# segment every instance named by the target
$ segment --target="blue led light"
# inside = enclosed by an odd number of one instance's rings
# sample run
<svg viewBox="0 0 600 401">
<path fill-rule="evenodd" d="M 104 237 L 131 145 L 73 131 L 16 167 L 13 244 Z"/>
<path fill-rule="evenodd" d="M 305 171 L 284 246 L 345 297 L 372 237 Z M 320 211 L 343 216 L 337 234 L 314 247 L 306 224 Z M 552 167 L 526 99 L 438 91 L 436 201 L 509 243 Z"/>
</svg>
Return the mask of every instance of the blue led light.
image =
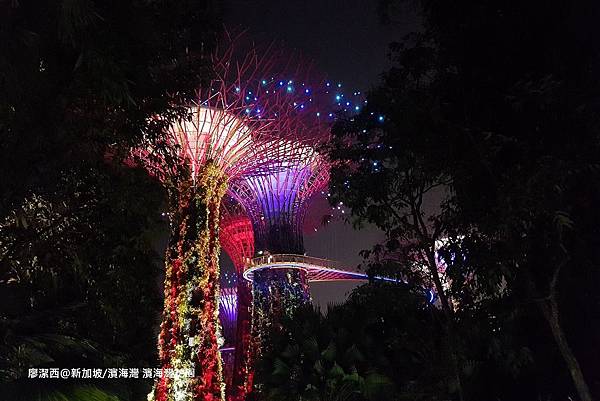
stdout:
<svg viewBox="0 0 600 401">
<path fill-rule="evenodd" d="M 379 123 L 380 122 L 383 122 L 384 120 L 384 116 L 380 115 L 378 118 Z"/>
<path fill-rule="evenodd" d="M 291 86 L 287 86 L 287 90 L 288 92 L 292 92 L 293 88 Z"/>
</svg>

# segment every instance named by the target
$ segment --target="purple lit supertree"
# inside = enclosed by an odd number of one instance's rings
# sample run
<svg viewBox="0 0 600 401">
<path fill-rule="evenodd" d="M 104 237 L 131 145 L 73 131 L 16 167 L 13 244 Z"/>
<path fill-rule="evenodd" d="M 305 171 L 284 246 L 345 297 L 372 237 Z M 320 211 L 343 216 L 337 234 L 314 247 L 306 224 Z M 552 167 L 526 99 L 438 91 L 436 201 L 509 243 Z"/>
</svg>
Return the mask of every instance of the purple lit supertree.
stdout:
<svg viewBox="0 0 600 401">
<path fill-rule="evenodd" d="M 232 380 L 235 354 L 236 335 L 236 331 L 238 312 L 237 289 L 235 286 L 221 287 L 219 299 L 219 318 L 222 328 L 224 343 L 220 350 L 223 363 L 223 374 L 226 387 L 226 395 L 228 395 Z"/>
<path fill-rule="evenodd" d="M 305 216 L 311 197 L 327 185 L 329 167 L 325 158 L 318 154 L 315 148 L 319 145 L 319 141 L 315 140 L 311 147 L 309 141 L 298 142 L 290 141 L 274 141 L 269 143 L 269 147 L 280 148 L 282 158 L 273 162 L 273 172 L 269 174 L 253 175 L 244 176 L 241 180 L 234 182 L 231 189 L 237 199 L 245 205 L 248 214 L 253 223 L 255 234 L 255 245 L 257 250 L 274 254 L 287 253 L 300 254 L 304 252 L 302 229 Z"/>
<path fill-rule="evenodd" d="M 224 287 L 220 289 L 219 304 L 219 314 L 223 332 L 224 342 L 223 348 L 233 348 L 236 341 L 236 327 L 238 310 L 237 301 L 237 291 L 236 287 Z"/>
<path fill-rule="evenodd" d="M 211 57 L 214 76 L 198 89 L 196 102 L 188 106 L 188 117 L 177 120 L 166 128 L 160 138 L 147 138 L 147 145 L 132 152 L 152 174 L 159 178 L 167 190 L 171 233 L 166 253 L 165 296 L 163 316 L 159 339 L 159 358 L 164 371 L 176 372 L 170 377 L 166 375 L 156 382 L 151 398 L 158 401 L 216 401 L 224 398 L 221 361 L 219 350 L 220 328 L 218 317 L 219 273 L 219 229 L 221 201 L 226 192 L 229 182 L 245 175 L 269 174 L 269 160 L 277 159 L 280 149 L 269 147 L 269 143 L 276 138 L 283 140 L 294 136 L 285 128 L 289 125 L 288 116 L 293 109 L 285 97 L 285 91 L 275 90 L 275 85 L 265 80 L 278 61 L 270 49 L 260 52 L 253 47 L 244 50 L 240 58 L 235 51 L 234 40 L 230 40 L 224 51 L 217 50 Z M 165 119 L 157 118 L 155 123 L 165 125 Z M 184 372 L 192 372 L 191 378 Z"/>
<path fill-rule="evenodd" d="M 279 149 L 279 158 L 267 161 L 272 167 L 271 172 L 264 174 L 248 174 L 233 182 L 229 190 L 233 197 L 244 206 L 254 228 L 256 250 L 258 255 L 287 254 L 303 255 L 304 251 L 302 231 L 303 223 L 310 200 L 314 194 L 326 186 L 329 172 L 328 161 L 315 150 L 328 139 L 329 123 L 318 118 L 320 113 L 311 110 L 310 104 L 296 111 L 297 119 L 286 128 L 294 130 L 297 140 L 276 140 L 269 143 L 269 147 Z M 306 270 L 292 264 L 273 268 L 257 269 L 253 270 L 252 349 L 251 353 L 255 359 L 264 351 L 265 346 L 264 337 L 273 326 L 277 327 L 284 316 L 291 316 L 298 307 L 310 302 Z"/>
</svg>

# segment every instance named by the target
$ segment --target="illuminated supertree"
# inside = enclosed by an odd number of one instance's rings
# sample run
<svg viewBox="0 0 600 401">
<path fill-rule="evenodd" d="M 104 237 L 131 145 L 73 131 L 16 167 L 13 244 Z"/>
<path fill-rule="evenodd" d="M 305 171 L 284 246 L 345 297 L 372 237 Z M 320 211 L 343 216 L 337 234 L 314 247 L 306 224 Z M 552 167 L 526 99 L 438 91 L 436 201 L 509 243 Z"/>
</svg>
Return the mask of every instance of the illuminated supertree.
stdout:
<svg viewBox="0 0 600 401">
<path fill-rule="evenodd" d="M 254 254 L 254 233 L 252 224 L 241 205 L 232 200 L 223 203 L 222 212 L 220 239 L 222 248 L 229 256 L 233 263 L 236 273 L 236 280 L 237 286 L 236 297 L 237 311 L 234 358 L 231 380 L 225 380 L 229 385 L 226 390 L 228 399 L 244 400 L 248 389 L 252 384 L 252 373 L 249 369 L 251 355 L 249 351 L 251 339 L 250 335 L 252 299 L 251 285 L 248 281 L 243 279 L 244 267 L 249 264 Z"/>
<path fill-rule="evenodd" d="M 280 149 L 281 159 L 270 159 L 274 166 L 273 172 L 265 174 L 249 174 L 232 183 L 229 191 L 245 208 L 254 228 L 256 250 L 262 255 L 285 254 L 303 255 L 304 251 L 302 231 L 303 222 L 309 202 L 312 196 L 326 185 L 328 177 L 328 163 L 315 149 L 327 136 L 328 128 L 326 124 L 303 125 L 312 131 L 303 136 L 304 141 L 272 141 L 269 146 Z M 306 270 L 290 264 L 285 266 L 259 268 L 253 270 L 252 349 L 253 358 L 259 357 L 265 349 L 264 337 L 273 325 L 278 326 L 283 316 L 291 316 L 295 309 L 310 302 L 310 298 Z"/>
<path fill-rule="evenodd" d="M 219 299 L 219 318 L 223 332 L 224 343 L 220 350 L 223 363 L 223 374 L 226 387 L 226 394 L 230 392 L 233 373 L 236 343 L 236 331 L 238 311 L 237 290 L 236 286 L 230 286 L 226 287 L 221 287 Z"/>
<path fill-rule="evenodd" d="M 268 143 L 275 138 L 285 138 L 288 132 L 286 114 L 293 109 L 283 97 L 283 91 L 275 91 L 264 78 L 276 63 L 271 51 L 244 50 L 242 57 L 236 59 L 233 44 L 212 54 L 213 78 L 199 87 L 196 101 L 189 106 L 189 116 L 178 120 L 168 126 L 161 138 L 148 138 L 148 144 L 134 152 L 152 174 L 160 178 L 167 191 L 169 200 L 170 238 L 166 254 L 165 295 L 163 318 L 159 338 L 159 357 L 164 372 L 171 372 L 158 380 L 151 396 L 157 401 L 220 400 L 224 398 L 224 388 L 219 350 L 221 343 L 218 315 L 219 272 L 218 256 L 220 250 L 219 239 L 220 204 L 230 181 L 245 175 L 268 174 L 267 161 L 277 157 L 278 149 L 269 147 Z M 164 119 L 156 118 L 157 124 L 164 124 Z M 191 372 L 190 378 L 184 372 Z"/>
</svg>

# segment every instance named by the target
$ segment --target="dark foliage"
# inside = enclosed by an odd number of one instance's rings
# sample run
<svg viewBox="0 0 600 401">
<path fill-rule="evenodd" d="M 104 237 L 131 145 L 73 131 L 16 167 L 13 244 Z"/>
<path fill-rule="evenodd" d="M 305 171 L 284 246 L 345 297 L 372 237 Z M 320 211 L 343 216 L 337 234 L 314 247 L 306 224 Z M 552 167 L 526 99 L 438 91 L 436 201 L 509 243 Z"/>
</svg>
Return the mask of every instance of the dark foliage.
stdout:
<svg viewBox="0 0 600 401">
<path fill-rule="evenodd" d="M 149 380 L 93 381 L 27 380 L 28 367 L 130 367 L 155 366 L 157 316 L 160 305 L 158 238 L 166 229 L 160 215 L 164 194 L 145 172 L 122 165 L 121 157 L 145 135 L 157 135 L 162 127 L 153 116 L 173 117 L 182 113 L 181 103 L 192 96 L 198 83 L 210 76 L 210 67 L 204 56 L 212 49 L 219 25 L 218 5 L 210 0 L 168 1 L 136 1 L 51 0 L 43 1 L 0 1 L 0 216 L 0 290 L 3 302 L 0 311 L 0 366 L 4 399 L 134 400 L 146 398 Z"/>
<path fill-rule="evenodd" d="M 425 29 L 391 46 L 394 67 L 383 75 L 382 84 L 371 91 L 368 105 L 356 119 L 339 123 L 335 130 L 336 141 L 329 154 L 340 163 L 332 172 L 332 200 L 351 207 L 355 223 L 372 222 L 385 231 L 388 240 L 368 254 L 375 269 L 390 271 L 438 291 L 456 364 L 454 373 L 463 388 L 452 396 L 464 399 L 560 399 L 569 397 L 589 400 L 600 391 L 594 341 L 600 329 L 600 299 L 593 291 L 599 281 L 597 242 L 600 215 L 596 209 L 600 179 L 599 158 L 600 52 L 595 21 L 600 14 L 596 2 L 452 2 L 418 1 Z M 478 378 L 467 372 L 470 357 L 482 362 L 494 350 L 505 356 L 515 375 L 500 374 L 498 360 L 491 360 Z M 495 334 L 476 329 L 491 319 Z M 499 380 L 500 386 L 485 385 Z"/>
</svg>

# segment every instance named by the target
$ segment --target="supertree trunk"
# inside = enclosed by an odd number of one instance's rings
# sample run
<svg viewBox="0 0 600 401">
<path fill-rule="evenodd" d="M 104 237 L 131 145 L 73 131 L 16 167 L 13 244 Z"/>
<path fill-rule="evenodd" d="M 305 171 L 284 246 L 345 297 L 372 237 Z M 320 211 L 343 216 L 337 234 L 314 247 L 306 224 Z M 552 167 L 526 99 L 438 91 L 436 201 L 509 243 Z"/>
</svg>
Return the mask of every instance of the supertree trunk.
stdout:
<svg viewBox="0 0 600 401">
<path fill-rule="evenodd" d="M 234 369 L 232 382 L 231 401 L 244 401 L 248 392 L 252 387 L 252 355 L 250 351 L 251 341 L 251 319 L 252 297 L 251 287 L 240 272 L 238 279 L 237 289 L 238 299 L 237 333 L 236 335 L 237 341 L 235 353 Z"/>
<path fill-rule="evenodd" d="M 165 295 L 163 317 L 159 339 L 159 357 L 163 370 L 163 378 L 157 381 L 153 394 L 156 401 L 212 401 L 224 399 L 224 389 L 222 377 L 222 365 L 219 350 L 221 339 L 218 315 L 219 273 L 219 243 L 218 239 L 220 203 L 226 189 L 226 179 L 220 170 L 212 164 L 208 164 L 192 179 L 187 176 L 174 178 L 167 187 L 169 191 L 171 236 L 166 254 Z M 174 377 L 164 377 L 167 370 L 174 369 Z M 192 378 L 181 373 L 194 371 Z"/>
<path fill-rule="evenodd" d="M 283 330 L 282 321 L 287 318 L 293 318 L 295 312 L 301 307 L 310 303 L 310 296 L 307 279 L 306 272 L 300 269 L 264 269 L 254 273 L 252 296 L 253 300 L 252 317 L 252 339 L 251 350 L 252 358 L 260 358 L 264 353 L 269 352 L 268 336 L 274 330 L 279 331 Z"/>
</svg>

